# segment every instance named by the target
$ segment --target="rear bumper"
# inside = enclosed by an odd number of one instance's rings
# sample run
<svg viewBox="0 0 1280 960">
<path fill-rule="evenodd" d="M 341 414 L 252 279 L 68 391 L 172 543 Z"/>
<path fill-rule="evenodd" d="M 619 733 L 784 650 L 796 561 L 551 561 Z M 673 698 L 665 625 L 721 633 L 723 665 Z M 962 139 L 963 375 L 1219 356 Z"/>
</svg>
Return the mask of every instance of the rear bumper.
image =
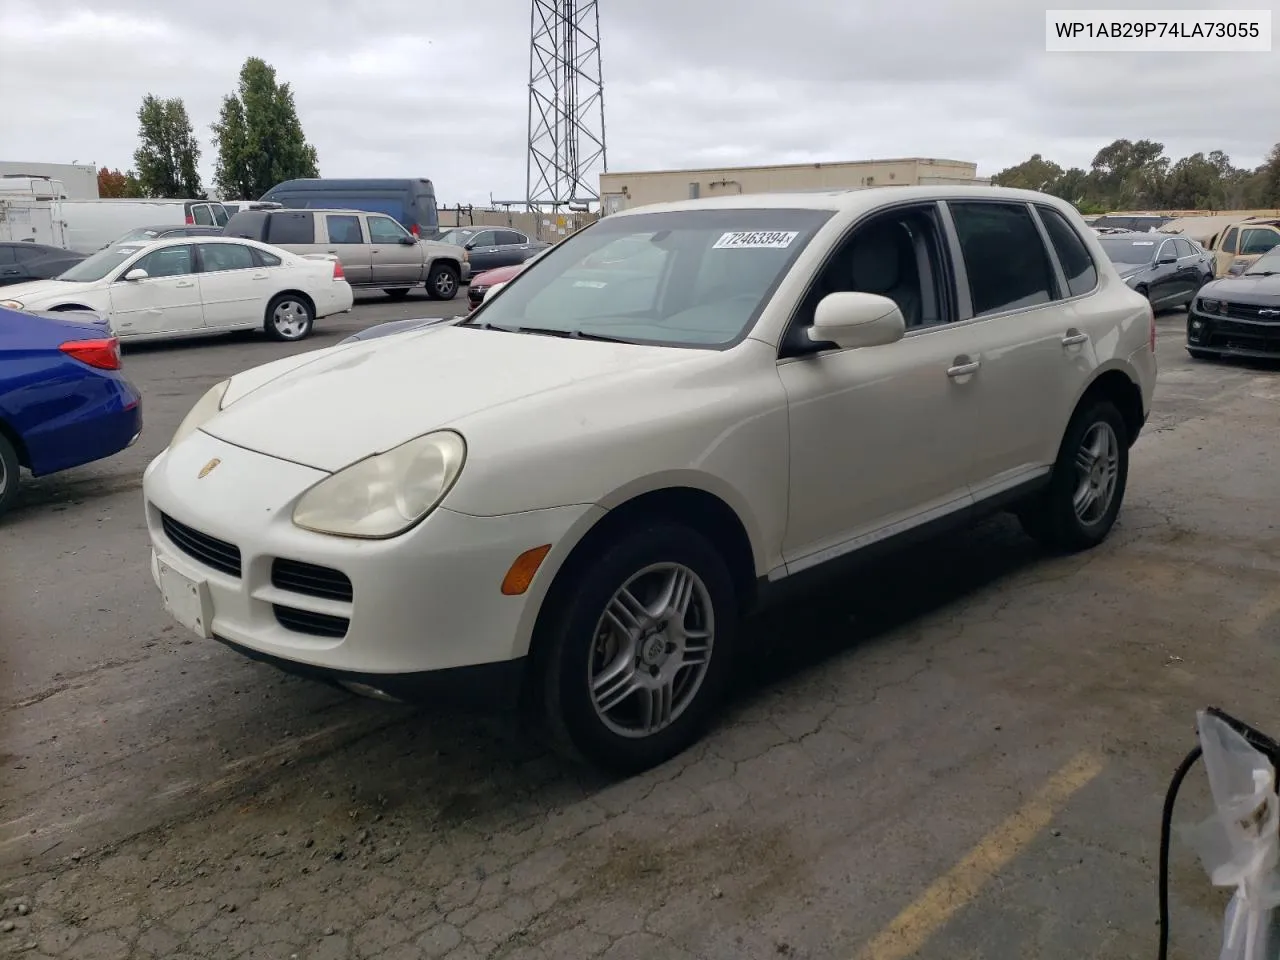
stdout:
<svg viewBox="0 0 1280 960">
<path fill-rule="evenodd" d="M 142 411 L 139 392 L 125 379 L 103 376 L 92 400 L 70 415 L 27 432 L 24 436 L 33 475 L 42 476 L 110 457 L 132 445 L 142 430 Z"/>
</svg>

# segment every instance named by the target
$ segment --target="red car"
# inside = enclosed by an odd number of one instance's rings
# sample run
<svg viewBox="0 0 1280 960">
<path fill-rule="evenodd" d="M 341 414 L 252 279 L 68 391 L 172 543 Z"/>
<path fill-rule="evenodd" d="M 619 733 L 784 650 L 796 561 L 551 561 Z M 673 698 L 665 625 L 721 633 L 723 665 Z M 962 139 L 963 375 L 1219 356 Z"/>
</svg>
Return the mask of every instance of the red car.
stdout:
<svg viewBox="0 0 1280 960">
<path fill-rule="evenodd" d="M 482 303 L 488 290 L 498 283 L 504 283 L 512 279 L 553 247 L 547 247 L 522 263 L 494 268 L 480 273 L 471 278 L 468 291 L 469 310 L 474 310 Z"/>
</svg>

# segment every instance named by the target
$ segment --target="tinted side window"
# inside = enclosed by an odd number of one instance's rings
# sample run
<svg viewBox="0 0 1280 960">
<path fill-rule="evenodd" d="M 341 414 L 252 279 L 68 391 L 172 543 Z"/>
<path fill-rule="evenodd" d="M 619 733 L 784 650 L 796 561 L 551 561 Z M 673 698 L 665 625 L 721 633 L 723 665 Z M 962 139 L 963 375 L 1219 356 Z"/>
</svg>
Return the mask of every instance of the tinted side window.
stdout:
<svg viewBox="0 0 1280 960">
<path fill-rule="evenodd" d="M 239 244 L 209 244 L 199 245 L 203 270 L 205 273 L 232 270 L 251 269 L 254 265 L 254 259 L 250 248 Z"/>
<path fill-rule="evenodd" d="M 211 209 L 214 220 L 215 226 L 225 226 L 229 219 L 229 213 L 223 205 L 219 204 L 212 204 Z"/>
<path fill-rule="evenodd" d="M 387 217 L 379 216 L 369 216 L 367 220 L 371 243 L 399 243 L 407 233 L 399 224 Z"/>
<path fill-rule="evenodd" d="M 468 238 L 468 242 L 472 243 L 477 247 L 486 247 L 496 245 L 496 232 L 488 229 Z"/>
<path fill-rule="evenodd" d="M 1190 243 L 1180 238 L 1175 241 L 1178 258 L 1193 256 L 1194 251 Z"/>
<path fill-rule="evenodd" d="M 1223 251 L 1229 253 L 1235 253 L 1238 234 L 1238 229 L 1232 226 L 1227 232 L 1223 240 L 1222 247 Z"/>
<path fill-rule="evenodd" d="M 978 316 L 1047 303 L 1054 299 L 1054 280 L 1049 260 L 1038 230 L 1026 206 L 1013 203 L 979 202 L 962 201 L 948 203 L 954 220 L 967 272 L 974 314 Z"/>
<path fill-rule="evenodd" d="M 1268 252 L 1280 242 L 1280 235 L 1270 230 L 1262 229 L 1248 229 L 1243 232 L 1239 253 L 1243 255 L 1260 255 Z"/>
<path fill-rule="evenodd" d="M 0 264 L 13 264 L 16 260 L 16 255 L 14 249 L 10 247 L 0 246 Z"/>
<path fill-rule="evenodd" d="M 227 236 L 252 239 L 261 241 L 265 239 L 265 233 L 267 225 L 267 214 L 254 211 L 243 211 L 236 214 L 231 218 L 223 232 Z"/>
<path fill-rule="evenodd" d="M 210 208 L 207 204 L 193 204 L 190 211 L 195 223 L 199 225 L 210 226 L 214 225 L 214 220 L 212 212 Z"/>
<path fill-rule="evenodd" d="M 282 262 L 280 258 L 265 251 L 259 250 L 255 248 L 251 248 L 252 253 L 256 264 L 260 266 L 279 266 Z"/>
<path fill-rule="evenodd" d="M 192 250 L 191 245 L 181 245 L 168 247 L 152 252 L 134 264 L 130 269 L 144 269 L 150 278 L 172 277 L 194 273 Z"/>
<path fill-rule="evenodd" d="M 1071 224 L 1057 211 L 1047 207 L 1039 207 L 1038 210 L 1067 281 L 1070 296 L 1079 296 L 1091 291 L 1097 286 L 1098 276 L 1096 266 L 1085 244 Z"/>
<path fill-rule="evenodd" d="M 497 243 L 500 245 L 521 245 L 529 241 L 524 236 L 514 231 L 497 231 Z"/>
<path fill-rule="evenodd" d="M 273 244 L 315 244 L 314 213 L 289 211 L 272 213 L 269 220 L 266 241 Z"/>
<path fill-rule="evenodd" d="M 344 215 L 326 215 L 328 242 L 335 244 L 362 244 L 364 240 L 359 217 Z"/>
</svg>

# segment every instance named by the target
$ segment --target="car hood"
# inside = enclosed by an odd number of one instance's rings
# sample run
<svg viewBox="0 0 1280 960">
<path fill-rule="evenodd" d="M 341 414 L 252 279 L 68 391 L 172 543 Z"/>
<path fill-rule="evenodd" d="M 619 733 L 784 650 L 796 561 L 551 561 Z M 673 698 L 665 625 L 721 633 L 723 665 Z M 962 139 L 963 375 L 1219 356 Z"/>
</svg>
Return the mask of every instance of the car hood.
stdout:
<svg viewBox="0 0 1280 960">
<path fill-rule="evenodd" d="M 1239 275 L 1215 280 L 1200 289 L 1199 296 L 1233 301 L 1243 303 L 1273 304 L 1280 299 L 1280 275 L 1266 276 Z"/>
<path fill-rule="evenodd" d="M 277 361 L 235 376 L 224 399 L 224 409 L 201 427 L 205 432 L 235 445 L 314 468 L 332 472 L 434 430 L 452 427 L 466 435 L 466 417 L 504 405 L 541 396 L 594 379 L 609 378 L 610 383 L 690 359 L 704 351 L 575 340 L 448 325 L 402 334 L 393 350 L 374 340 L 342 345 Z"/>
<path fill-rule="evenodd" d="M 16 300 L 24 303 L 35 302 L 45 299 L 54 299 L 61 296 L 70 288 L 86 289 L 94 285 L 76 283 L 54 280 L 39 280 L 5 286 L 0 292 L 0 300 Z"/>
<path fill-rule="evenodd" d="M 525 269 L 526 263 L 520 263 L 486 270 L 474 276 L 471 281 L 472 286 L 485 286 L 510 280 Z"/>
</svg>

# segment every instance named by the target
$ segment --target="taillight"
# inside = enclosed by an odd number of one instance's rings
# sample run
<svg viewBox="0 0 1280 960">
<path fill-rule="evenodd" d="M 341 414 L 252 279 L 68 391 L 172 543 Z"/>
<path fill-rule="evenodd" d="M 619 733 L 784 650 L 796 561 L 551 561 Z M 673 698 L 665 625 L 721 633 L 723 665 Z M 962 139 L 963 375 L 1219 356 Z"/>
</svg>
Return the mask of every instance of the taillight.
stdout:
<svg viewBox="0 0 1280 960">
<path fill-rule="evenodd" d="M 416 237 L 420 237 L 420 226 L 416 223 L 411 226 L 411 233 Z"/>
<path fill-rule="evenodd" d="M 188 213 L 185 218 L 185 224 L 190 225 L 194 225 L 195 221 L 192 214 Z"/>
<path fill-rule="evenodd" d="M 1157 334 L 1157 330 L 1154 310 L 1149 307 L 1149 346 L 1152 353 L 1156 352 Z"/>
<path fill-rule="evenodd" d="M 121 357 L 118 338 L 112 337 L 103 339 L 72 341 L 61 344 L 59 349 L 71 358 L 97 369 L 110 370 L 121 370 Z"/>
<path fill-rule="evenodd" d="M 343 267 L 340 261 L 335 260 L 333 267 L 333 274 L 332 278 L 334 281 L 341 280 L 345 280 L 345 275 Z"/>
</svg>

